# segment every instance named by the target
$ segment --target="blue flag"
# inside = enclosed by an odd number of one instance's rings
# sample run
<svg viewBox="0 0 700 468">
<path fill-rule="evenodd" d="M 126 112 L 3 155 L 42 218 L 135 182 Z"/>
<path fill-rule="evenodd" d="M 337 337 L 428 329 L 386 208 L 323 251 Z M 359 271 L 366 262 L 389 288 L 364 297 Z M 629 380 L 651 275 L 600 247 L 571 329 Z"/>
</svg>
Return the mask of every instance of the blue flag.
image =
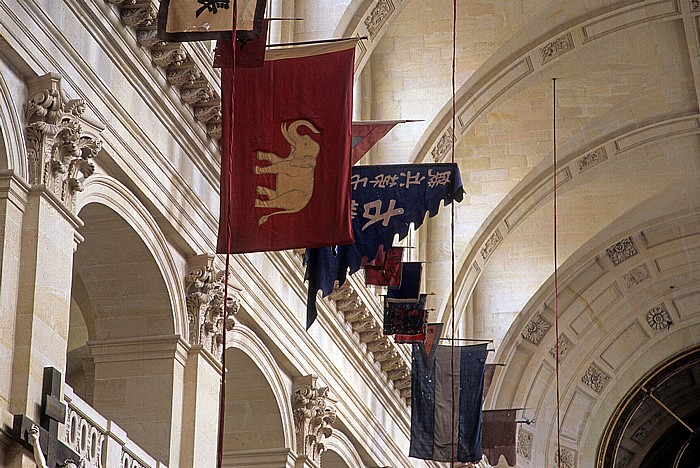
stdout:
<svg viewBox="0 0 700 468">
<path fill-rule="evenodd" d="M 307 306 L 307 330 L 316 318 L 316 294 L 320 289 L 324 297 L 331 293 L 336 281 L 342 286 L 348 274 L 358 271 L 365 256 L 368 262 L 374 259 L 380 246 L 386 251 L 390 248 L 395 235 L 402 239 L 406 236 L 412 223 L 418 228 L 423 222 L 427 212 L 431 217 L 436 215 L 442 202 L 446 205 L 455 200 L 461 202 L 464 192 L 458 166 L 453 164 L 424 164 L 357 166 L 353 167 L 351 180 L 352 198 L 351 207 L 354 244 L 306 250 L 306 278 L 309 282 Z"/>
<path fill-rule="evenodd" d="M 459 346 L 452 348 L 448 346 L 438 346 L 434 356 L 428 360 L 417 344 L 413 345 L 412 384 L 411 435 L 409 457 L 438 461 L 479 462 L 482 458 L 482 397 L 487 345 Z M 454 430 L 452 426 L 453 418 L 455 423 Z M 454 362 L 450 361 L 454 353 Z M 455 374 L 452 378 L 452 368 Z M 454 419 L 452 411 L 454 406 Z"/>
</svg>

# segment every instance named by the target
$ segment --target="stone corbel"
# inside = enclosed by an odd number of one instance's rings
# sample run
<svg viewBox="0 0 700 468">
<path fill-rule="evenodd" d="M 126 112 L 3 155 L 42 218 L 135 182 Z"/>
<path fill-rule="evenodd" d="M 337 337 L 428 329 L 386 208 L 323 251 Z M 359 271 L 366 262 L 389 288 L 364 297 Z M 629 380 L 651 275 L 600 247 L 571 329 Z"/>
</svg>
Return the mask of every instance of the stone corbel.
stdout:
<svg viewBox="0 0 700 468">
<path fill-rule="evenodd" d="M 235 317 L 240 307 L 240 289 L 229 283 L 227 300 L 224 301 L 225 279 L 225 271 L 217 271 L 214 266 L 214 254 L 203 254 L 193 257 L 189 262 L 189 268 L 186 280 L 186 298 L 189 326 L 189 342 L 193 345 L 200 345 L 220 361 L 223 350 L 223 327 L 226 326 L 226 330 L 232 330 L 235 324 Z M 226 303 L 226 318 L 224 322 L 224 302 Z"/>
<path fill-rule="evenodd" d="M 29 87 L 30 97 L 24 110 L 28 125 L 26 129 L 30 184 L 44 185 L 51 191 L 74 213 L 76 193 L 83 190 L 82 181 L 94 173 L 94 165 L 90 160 L 100 151 L 102 142 L 99 136 L 104 127 L 86 120 L 83 116 L 86 104 L 80 99 L 64 101 L 61 89 L 61 77 L 55 74 L 48 74 L 34 80 Z"/>
<path fill-rule="evenodd" d="M 305 456 L 320 465 L 321 454 L 325 449 L 323 439 L 331 436 L 333 430 L 332 425 L 335 421 L 336 417 L 335 405 L 337 401 L 329 396 L 329 388 L 317 386 L 317 375 L 307 375 L 296 380 L 293 385 L 293 391 L 291 399 L 297 437 L 297 455 Z"/>
</svg>

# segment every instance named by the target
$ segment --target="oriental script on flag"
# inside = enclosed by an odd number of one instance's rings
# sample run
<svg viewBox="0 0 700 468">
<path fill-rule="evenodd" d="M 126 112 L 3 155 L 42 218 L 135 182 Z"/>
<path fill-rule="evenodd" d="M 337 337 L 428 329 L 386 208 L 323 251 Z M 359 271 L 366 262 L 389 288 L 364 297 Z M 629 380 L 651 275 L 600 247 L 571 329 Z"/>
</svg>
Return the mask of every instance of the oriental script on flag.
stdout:
<svg viewBox="0 0 700 468">
<path fill-rule="evenodd" d="M 261 29 L 266 6 L 266 0 L 161 0 L 158 15 L 158 37 L 164 41 L 177 42 L 184 42 L 231 38 L 235 26 L 237 39 L 253 39 L 261 37 Z M 236 13 L 234 18 L 234 8 Z"/>
<path fill-rule="evenodd" d="M 454 200 L 461 201 L 464 193 L 457 164 L 417 164 L 406 165 L 356 166 L 352 168 L 351 186 L 352 190 L 352 226 L 355 242 L 349 245 L 339 246 L 335 254 L 330 248 L 320 249 L 316 252 L 307 251 L 307 266 L 306 277 L 309 281 L 307 312 L 309 316 L 316 316 L 315 302 L 317 290 L 321 290 L 324 297 L 331 293 L 336 280 L 342 285 L 347 275 L 355 272 L 360 268 L 363 257 L 370 261 L 374 259 L 380 246 L 388 250 L 396 234 L 401 239 L 407 235 L 411 224 L 417 229 L 423 222 L 426 214 L 436 215 L 442 203 L 449 204 Z"/>
</svg>

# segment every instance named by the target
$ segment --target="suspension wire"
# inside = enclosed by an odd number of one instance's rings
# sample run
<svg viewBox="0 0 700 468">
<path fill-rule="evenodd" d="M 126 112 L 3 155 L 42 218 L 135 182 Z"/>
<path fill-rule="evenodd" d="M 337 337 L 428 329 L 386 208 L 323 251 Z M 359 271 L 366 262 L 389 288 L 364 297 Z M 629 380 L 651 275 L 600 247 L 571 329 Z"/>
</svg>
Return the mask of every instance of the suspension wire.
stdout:
<svg viewBox="0 0 700 468">
<path fill-rule="evenodd" d="M 557 430 L 557 467 L 561 468 L 561 430 L 560 409 L 561 405 L 560 396 L 560 360 L 559 337 L 559 318 L 558 295 L 558 266 L 557 247 L 558 243 L 557 232 L 557 154 L 556 127 L 556 78 L 552 78 L 553 100 L 552 120 L 553 132 L 553 239 L 554 261 L 554 279 L 555 313 L 555 350 L 556 394 Z"/>
<path fill-rule="evenodd" d="M 233 15 L 234 30 L 232 36 L 233 45 L 232 50 L 231 78 L 230 105 L 230 112 L 231 118 L 227 141 L 222 141 L 222 154 L 223 152 L 223 145 L 227 145 L 228 157 L 227 168 L 221 167 L 221 171 L 227 170 L 227 183 L 225 187 L 223 196 L 227 197 L 225 241 L 226 247 L 222 319 L 221 370 L 219 405 L 219 414 L 217 444 L 217 468 L 222 468 L 223 464 L 226 396 L 226 357 L 228 314 L 228 293 L 230 270 L 231 233 L 231 201 L 230 197 L 233 173 L 234 122 L 235 90 L 235 68 L 236 46 L 236 34 L 235 29 L 237 10 L 237 2 L 234 2 Z"/>
<path fill-rule="evenodd" d="M 451 236 L 451 294 L 450 298 L 451 304 L 451 335 L 453 339 L 450 343 L 451 353 L 451 403 L 452 407 L 451 418 L 451 467 L 454 467 L 455 457 L 455 381 L 455 367 L 454 363 L 455 347 L 455 342 L 454 338 L 456 334 L 455 315 L 455 204 L 454 199 L 451 205 L 451 226 L 450 230 Z M 456 93 L 456 46 L 457 22 L 457 0 L 453 0 L 452 37 L 452 55 L 451 88 L 452 94 L 451 98 L 452 112 L 451 129 L 452 133 L 451 144 L 451 163 L 455 163 L 455 133 L 456 101 L 455 97 Z"/>
</svg>

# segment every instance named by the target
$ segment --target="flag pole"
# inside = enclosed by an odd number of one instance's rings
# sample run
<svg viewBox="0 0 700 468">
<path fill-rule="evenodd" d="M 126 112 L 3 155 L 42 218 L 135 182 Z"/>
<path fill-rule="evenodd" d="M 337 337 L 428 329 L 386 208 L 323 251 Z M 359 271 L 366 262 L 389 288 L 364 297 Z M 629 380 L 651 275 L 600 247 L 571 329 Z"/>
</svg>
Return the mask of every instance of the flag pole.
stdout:
<svg viewBox="0 0 700 468">
<path fill-rule="evenodd" d="M 283 43 L 271 44 L 266 44 L 266 48 L 281 47 L 290 46 L 309 45 L 331 43 L 347 41 L 353 41 L 365 40 L 369 38 L 366 36 L 360 36 L 356 37 L 341 38 L 318 40 Z"/>
</svg>

